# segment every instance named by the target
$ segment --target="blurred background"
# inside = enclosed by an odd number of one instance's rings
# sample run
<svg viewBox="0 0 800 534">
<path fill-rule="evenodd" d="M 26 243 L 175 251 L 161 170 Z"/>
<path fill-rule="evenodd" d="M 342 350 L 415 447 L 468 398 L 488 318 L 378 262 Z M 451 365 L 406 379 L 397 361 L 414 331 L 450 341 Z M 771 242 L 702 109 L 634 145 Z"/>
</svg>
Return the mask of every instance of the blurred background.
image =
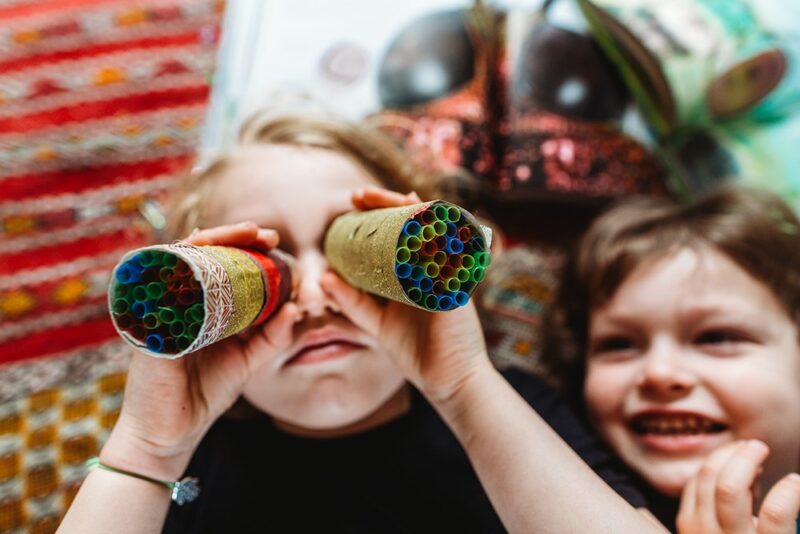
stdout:
<svg viewBox="0 0 800 534">
<path fill-rule="evenodd" d="M 492 355 L 498 366 L 516 365 L 536 372 L 541 317 L 551 298 L 564 255 L 599 209 L 625 195 L 654 195 L 688 199 L 721 182 L 734 181 L 771 189 L 800 208 L 800 4 L 774 0 L 583 0 L 525 1 L 411 0 L 395 3 L 360 0 L 39 0 L 0 0 L 0 532 L 53 532 L 85 473 L 84 461 L 96 454 L 118 415 L 128 356 L 109 321 L 105 293 L 111 268 L 126 250 L 157 241 L 164 222 L 162 199 L 181 178 L 232 146 L 239 126 L 255 109 L 267 107 L 279 112 L 330 112 L 373 123 L 391 136 L 426 170 L 442 177 L 442 195 L 490 221 L 504 244 L 477 299 Z"/>
</svg>

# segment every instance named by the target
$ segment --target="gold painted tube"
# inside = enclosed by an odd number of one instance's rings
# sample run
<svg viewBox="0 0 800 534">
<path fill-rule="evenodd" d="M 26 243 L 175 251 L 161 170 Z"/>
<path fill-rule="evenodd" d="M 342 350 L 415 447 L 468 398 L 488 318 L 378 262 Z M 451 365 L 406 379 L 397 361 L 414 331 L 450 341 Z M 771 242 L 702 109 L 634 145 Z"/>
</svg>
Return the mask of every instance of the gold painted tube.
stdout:
<svg viewBox="0 0 800 534">
<path fill-rule="evenodd" d="M 459 224 L 470 225 L 476 239 L 482 239 L 488 248 L 490 242 L 484 230 L 469 212 L 446 202 L 438 200 L 408 206 L 349 212 L 335 219 L 327 231 L 324 242 L 324 251 L 330 265 L 350 285 L 376 295 L 394 300 L 419 308 L 431 310 L 420 302 L 418 289 L 404 288 L 396 274 L 395 267 L 398 247 L 404 246 L 414 252 L 419 238 L 403 236 L 404 226 L 418 215 L 424 215 L 431 220 L 434 214 L 427 215 L 427 210 L 441 206 L 440 213 L 460 213 Z M 427 265 L 427 276 L 437 276 L 439 271 L 439 263 L 431 261 Z M 426 220 L 420 220 L 420 224 L 424 227 Z M 434 233 L 427 238 L 436 238 Z"/>
<path fill-rule="evenodd" d="M 170 245 L 156 245 L 132 251 L 125 255 L 114 270 L 109 291 L 109 302 L 113 304 L 114 296 L 121 293 L 120 286 L 128 286 L 128 291 L 144 287 L 137 273 L 137 258 L 148 260 L 145 269 L 161 269 L 163 265 L 151 263 L 154 259 L 175 258 L 170 267 L 176 270 L 175 280 L 164 294 L 152 287 L 150 292 L 136 291 L 147 296 L 147 303 L 140 299 L 136 305 L 148 311 L 145 340 L 132 335 L 133 328 L 139 325 L 133 316 L 133 325 L 124 326 L 112 315 L 115 328 L 124 340 L 146 354 L 161 358 L 174 359 L 200 349 L 265 321 L 286 301 L 293 297 L 296 292 L 297 277 L 294 258 L 278 250 L 266 253 L 236 247 L 210 246 L 198 247 L 180 242 Z M 153 319 L 156 310 L 164 314 L 164 310 L 171 311 L 171 317 L 183 319 L 199 323 L 199 328 L 188 325 L 178 341 L 168 326 L 160 330 L 160 322 Z M 168 305 L 177 293 L 179 309 Z M 190 306 L 188 315 L 183 312 L 185 306 Z M 172 353 L 165 347 L 176 347 Z"/>
</svg>

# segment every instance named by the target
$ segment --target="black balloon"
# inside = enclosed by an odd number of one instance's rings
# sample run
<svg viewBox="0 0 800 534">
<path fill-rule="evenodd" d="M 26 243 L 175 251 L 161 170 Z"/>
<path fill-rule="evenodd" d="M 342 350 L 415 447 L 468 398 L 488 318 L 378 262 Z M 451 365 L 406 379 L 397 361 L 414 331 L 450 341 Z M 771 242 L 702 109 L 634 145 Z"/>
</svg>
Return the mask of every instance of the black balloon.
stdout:
<svg viewBox="0 0 800 534">
<path fill-rule="evenodd" d="M 405 108 L 426 103 L 456 91 L 470 81 L 475 76 L 475 51 L 466 24 L 466 13 L 462 9 L 432 13 L 414 20 L 397 35 L 390 45 L 381 62 L 378 78 L 378 90 L 382 105 L 387 108 Z"/>
<path fill-rule="evenodd" d="M 547 23 L 542 23 L 532 28 L 521 48 L 514 78 L 514 104 L 523 107 L 528 105 L 568 117 L 590 120 L 618 119 L 623 115 L 629 99 L 629 93 L 613 66 L 605 57 L 597 43 L 589 36 L 562 29 Z"/>
</svg>

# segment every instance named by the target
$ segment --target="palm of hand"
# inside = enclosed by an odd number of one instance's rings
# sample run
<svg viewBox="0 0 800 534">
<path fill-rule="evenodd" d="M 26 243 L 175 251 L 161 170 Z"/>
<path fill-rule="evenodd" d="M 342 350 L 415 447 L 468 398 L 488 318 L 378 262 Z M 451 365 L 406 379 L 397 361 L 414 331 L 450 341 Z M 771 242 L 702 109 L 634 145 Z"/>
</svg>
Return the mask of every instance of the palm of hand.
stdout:
<svg viewBox="0 0 800 534">
<path fill-rule="evenodd" d="M 485 346 L 477 316 L 472 305 L 461 309 L 445 313 L 433 313 L 415 309 L 397 302 L 390 302 L 382 307 L 377 337 L 379 344 L 391 354 L 395 362 L 416 386 L 432 397 L 443 400 L 449 397 L 469 375 L 472 369 L 485 361 Z"/>
</svg>

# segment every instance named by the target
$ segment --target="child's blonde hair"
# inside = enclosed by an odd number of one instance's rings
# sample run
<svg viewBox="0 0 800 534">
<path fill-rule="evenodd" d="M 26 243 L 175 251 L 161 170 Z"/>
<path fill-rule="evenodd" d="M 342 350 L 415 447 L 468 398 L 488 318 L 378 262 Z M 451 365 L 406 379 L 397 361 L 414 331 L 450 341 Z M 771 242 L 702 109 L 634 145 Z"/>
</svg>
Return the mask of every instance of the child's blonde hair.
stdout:
<svg viewBox="0 0 800 534">
<path fill-rule="evenodd" d="M 202 170 L 186 177 L 173 193 L 168 208 L 168 220 L 165 234 L 168 239 L 176 239 L 187 235 L 193 229 L 208 226 L 208 222 L 203 219 L 203 207 L 207 205 L 214 181 L 229 169 L 236 156 L 237 148 L 258 145 L 287 145 L 331 150 L 349 158 L 362 167 L 382 185 L 389 189 L 403 193 L 415 190 L 423 198 L 429 198 L 435 195 L 436 189 L 434 178 L 418 169 L 392 141 L 383 134 L 364 123 L 356 123 L 330 116 L 277 116 L 269 111 L 263 111 L 254 115 L 242 126 L 237 144 L 231 152 L 214 160 Z"/>
<path fill-rule="evenodd" d="M 598 218 L 583 237 L 576 252 L 565 266 L 556 299 L 545 321 L 543 362 L 553 378 L 564 389 L 578 411 L 583 409 L 582 395 L 590 318 L 591 312 L 607 303 L 631 272 L 643 263 L 663 257 L 686 247 L 708 247 L 723 254 L 771 290 L 800 331 L 800 222 L 789 206 L 770 192 L 738 187 L 728 187 L 712 193 L 689 205 L 680 205 L 665 199 L 640 199 L 624 201 Z"/>
</svg>

